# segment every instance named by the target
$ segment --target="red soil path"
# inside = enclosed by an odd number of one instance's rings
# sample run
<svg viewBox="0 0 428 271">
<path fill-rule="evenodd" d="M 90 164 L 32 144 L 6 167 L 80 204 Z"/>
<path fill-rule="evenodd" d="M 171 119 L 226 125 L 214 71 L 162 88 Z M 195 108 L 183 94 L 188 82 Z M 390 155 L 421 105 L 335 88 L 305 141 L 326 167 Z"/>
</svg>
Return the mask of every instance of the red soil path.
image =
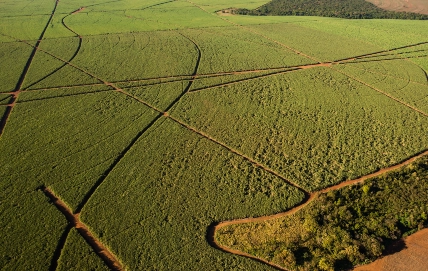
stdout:
<svg viewBox="0 0 428 271">
<path fill-rule="evenodd" d="M 77 230 L 86 241 L 93 249 L 98 256 L 102 259 L 111 270 L 119 271 L 124 270 L 121 263 L 113 253 L 106 247 L 94 236 L 86 225 L 80 219 L 80 213 L 73 214 L 73 213 L 65 203 L 55 195 L 53 191 L 48 188 L 44 188 L 43 191 L 47 197 L 51 199 L 53 203 L 64 215 L 72 226 L 77 229 Z"/>
<path fill-rule="evenodd" d="M 85 8 L 86 7 L 82 7 L 72 12 L 71 14 L 76 14 L 84 10 Z"/>
</svg>

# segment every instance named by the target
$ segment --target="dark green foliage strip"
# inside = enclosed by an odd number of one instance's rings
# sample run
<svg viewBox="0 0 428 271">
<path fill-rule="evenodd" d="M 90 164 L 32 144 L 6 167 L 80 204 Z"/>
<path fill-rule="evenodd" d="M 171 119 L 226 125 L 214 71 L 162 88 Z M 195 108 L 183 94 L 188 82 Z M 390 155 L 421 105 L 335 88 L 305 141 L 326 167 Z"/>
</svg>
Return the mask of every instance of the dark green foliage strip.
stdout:
<svg viewBox="0 0 428 271">
<path fill-rule="evenodd" d="M 377 7 L 377 6 L 364 0 L 305 0 L 274 0 L 254 10 L 242 9 L 238 9 L 234 11 L 236 14 L 255 15 L 277 15 L 310 16 L 336 17 L 340 18 L 357 19 L 421 19 L 425 20 L 428 19 L 428 15 L 412 13 L 387 11 Z"/>
<path fill-rule="evenodd" d="M 427 226 L 428 218 L 428 157 L 424 157 L 406 167 L 401 170 L 368 180 L 361 184 L 347 187 L 321 195 L 302 210 L 291 216 L 265 222 L 237 225 L 224 228 L 218 233 L 217 238 L 224 244 L 232 247 L 261 257 L 292 270 L 343 270 L 359 264 L 365 264 L 379 257 L 382 253 L 392 242 Z"/>
</svg>

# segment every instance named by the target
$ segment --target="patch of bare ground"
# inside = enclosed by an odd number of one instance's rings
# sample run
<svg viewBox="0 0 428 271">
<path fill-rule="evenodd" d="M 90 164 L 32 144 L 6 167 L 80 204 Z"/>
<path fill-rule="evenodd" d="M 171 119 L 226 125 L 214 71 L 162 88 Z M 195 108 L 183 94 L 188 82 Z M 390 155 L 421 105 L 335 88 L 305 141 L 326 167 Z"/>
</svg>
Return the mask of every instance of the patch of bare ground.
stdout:
<svg viewBox="0 0 428 271">
<path fill-rule="evenodd" d="M 85 8 L 86 7 L 82 7 L 72 12 L 71 14 L 76 14 L 84 10 Z"/>
<path fill-rule="evenodd" d="M 410 12 L 422 14 L 428 14 L 428 1 L 426 0 L 365 0 L 372 3 L 380 8 L 387 10 L 393 11 L 406 12 Z"/>
<path fill-rule="evenodd" d="M 226 10 L 221 10 L 215 13 L 217 13 L 217 15 L 222 16 L 232 16 L 233 14 L 233 9 L 224 9 Z"/>
<path fill-rule="evenodd" d="M 353 270 L 358 271 L 424 271 L 428 270 L 428 229 L 424 229 L 404 239 L 405 244 L 406 248 L 398 252 L 384 257 L 370 264 L 358 267 Z"/>
</svg>

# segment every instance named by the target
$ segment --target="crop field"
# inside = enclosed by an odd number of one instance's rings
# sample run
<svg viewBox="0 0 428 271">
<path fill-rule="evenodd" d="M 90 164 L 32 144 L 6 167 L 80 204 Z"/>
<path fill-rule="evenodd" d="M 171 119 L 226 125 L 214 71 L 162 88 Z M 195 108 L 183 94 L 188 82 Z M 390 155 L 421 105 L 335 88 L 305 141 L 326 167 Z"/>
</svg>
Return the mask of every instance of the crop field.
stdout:
<svg viewBox="0 0 428 271">
<path fill-rule="evenodd" d="M 265 251 L 241 246 L 250 226 L 219 233 L 216 227 L 223 221 L 269 216 L 295 210 L 314 202 L 314 196 L 332 187 L 345 186 L 351 181 L 398 169 L 413 193 L 425 187 L 408 167 L 411 160 L 428 154 L 428 23 L 424 21 L 378 20 L 351 20 L 319 17 L 221 16 L 221 9 L 259 7 L 267 1 L 149 0 L 145 1 L 125 0 L 0 0 L 0 188 L 1 270 L 275 270 L 266 262 L 281 260 Z M 377 201 L 373 189 L 365 197 Z M 328 265 L 337 259 L 331 257 L 324 260 Z M 387 186 L 392 179 L 380 176 Z M 264 233 L 265 225 L 260 224 L 260 238 Z M 377 250 L 367 261 L 380 256 Z"/>
</svg>

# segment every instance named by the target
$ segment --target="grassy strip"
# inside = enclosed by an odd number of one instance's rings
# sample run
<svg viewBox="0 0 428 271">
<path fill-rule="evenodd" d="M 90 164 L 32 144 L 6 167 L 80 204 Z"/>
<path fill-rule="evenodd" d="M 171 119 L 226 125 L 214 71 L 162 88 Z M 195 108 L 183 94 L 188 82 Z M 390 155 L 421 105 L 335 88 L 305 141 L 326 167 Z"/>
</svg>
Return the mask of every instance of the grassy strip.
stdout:
<svg viewBox="0 0 428 271">
<path fill-rule="evenodd" d="M 343 68 L 342 72 L 367 84 L 374 88 L 379 89 L 395 98 L 420 110 L 425 113 L 428 113 L 428 98 L 427 94 L 428 90 L 428 84 L 412 82 L 410 80 L 414 78 L 419 81 L 426 80 L 423 72 L 419 67 L 408 61 L 400 60 L 389 61 L 387 60 L 382 60 L 381 63 L 385 70 L 387 70 L 391 67 L 401 68 L 401 72 L 400 77 L 391 76 L 387 76 L 382 73 L 378 73 L 372 70 L 373 65 L 364 65 L 367 63 L 361 62 L 357 64 L 341 65 L 338 68 Z"/>
<path fill-rule="evenodd" d="M 342 270 L 351 268 L 356 265 L 365 264 L 378 258 L 388 247 L 399 239 L 427 226 L 428 202 L 428 157 L 423 157 L 402 169 L 382 176 L 367 180 L 362 184 L 351 186 L 322 194 L 305 208 L 290 216 L 262 222 L 234 225 L 221 228 L 216 235 L 217 240 L 226 246 L 246 252 L 268 260 L 291 270 Z"/>
<path fill-rule="evenodd" d="M 203 74 L 232 71 L 254 70 L 261 69 L 303 65 L 315 62 L 310 60 L 291 51 L 286 49 L 282 46 L 252 33 L 236 27 L 227 27 L 219 29 L 212 28 L 207 30 L 194 29 L 190 29 L 183 31 L 184 35 L 191 37 L 198 44 L 202 51 L 201 65 L 198 73 Z"/>
<path fill-rule="evenodd" d="M 12 97 L 12 95 L 8 94 L 0 94 L 0 105 L 8 105 L 10 101 L 10 100 Z"/>
<path fill-rule="evenodd" d="M 313 16 L 334 17 L 352 19 L 411 19 L 428 20 L 428 15 L 417 14 L 415 13 L 387 11 L 380 8 L 371 3 L 364 0 L 343 0 L 339 1 L 335 0 L 317 0 L 315 3 L 311 0 L 274 0 L 254 10 L 242 9 L 233 10 L 234 14 L 255 15 L 276 15 L 309 16 Z"/>
<path fill-rule="evenodd" d="M 169 105 L 184 91 L 189 82 L 185 80 L 181 81 L 175 82 L 169 82 L 161 84 L 146 86 L 127 88 L 124 90 L 131 94 L 162 110 L 166 110 Z"/>
<path fill-rule="evenodd" d="M 133 80 L 143 78 L 154 78 L 166 76 L 191 74 L 195 64 L 197 54 L 192 43 L 188 40 L 177 33 L 170 31 L 160 32 L 95 36 L 84 38 L 81 50 L 73 61 L 74 64 L 108 81 L 120 81 Z"/>
</svg>

